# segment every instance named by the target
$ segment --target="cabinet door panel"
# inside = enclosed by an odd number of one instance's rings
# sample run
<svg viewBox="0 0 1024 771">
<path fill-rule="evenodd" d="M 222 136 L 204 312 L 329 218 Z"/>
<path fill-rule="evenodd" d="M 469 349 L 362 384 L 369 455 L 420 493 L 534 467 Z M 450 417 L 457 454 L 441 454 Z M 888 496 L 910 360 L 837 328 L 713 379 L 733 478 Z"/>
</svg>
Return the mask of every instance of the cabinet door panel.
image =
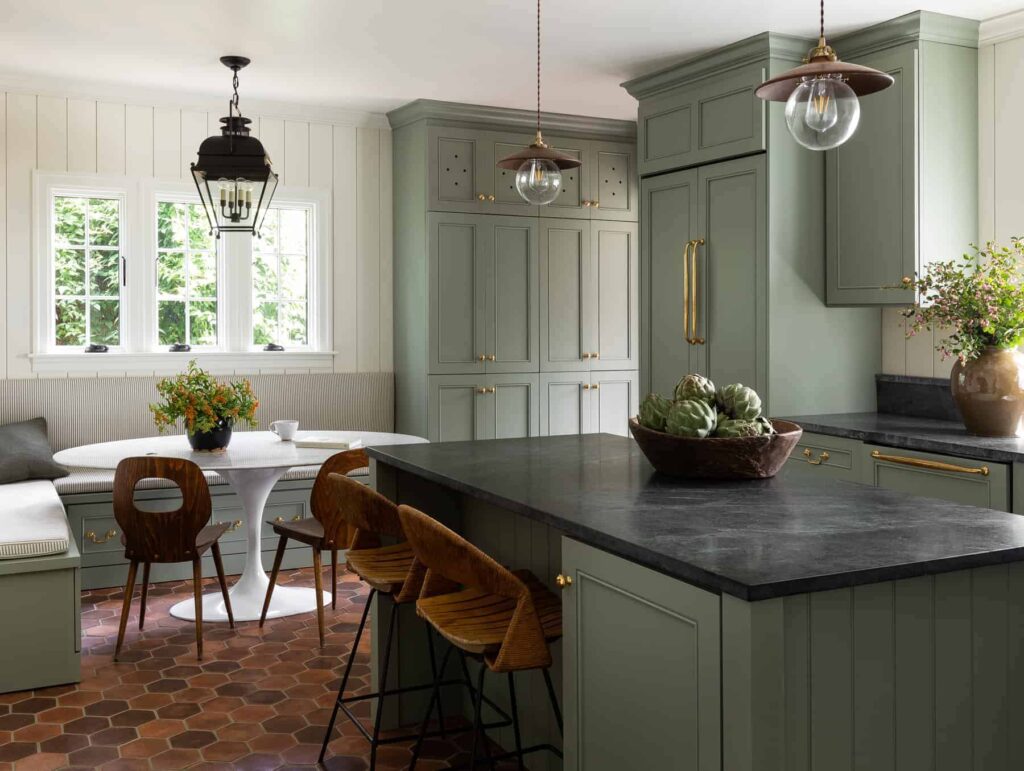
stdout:
<svg viewBox="0 0 1024 771">
<path fill-rule="evenodd" d="M 541 434 L 550 436 L 589 433 L 591 429 L 591 416 L 590 389 L 583 389 L 590 384 L 589 373 L 541 373 L 540 378 L 540 388 Z"/>
<path fill-rule="evenodd" d="M 556 200 L 547 206 L 538 207 L 541 218 L 573 218 L 590 220 L 591 210 L 589 204 L 591 197 L 591 173 L 589 165 L 591 143 L 584 140 L 556 137 L 546 139 L 551 147 L 581 161 L 582 166 L 574 169 L 563 170 L 561 190 Z"/>
<path fill-rule="evenodd" d="M 487 438 L 503 439 L 536 436 L 539 432 L 539 392 L 537 375 L 497 375 L 488 377 L 489 387 L 495 390 L 487 395 L 493 404 L 486 414 L 488 419 L 493 421 L 487 432 Z"/>
<path fill-rule="evenodd" d="M 486 415 L 482 414 L 486 406 L 484 400 L 487 395 L 478 392 L 484 387 L 484 379 L 471 376 L 430 376 L 429 381 L 429 398 L 428 439 L 433 442 L 454 441 L 463 441 L 486 438 L 487 422 Z"/>
<path fill-rule="evenodd" d="M 827 299 L 830 304 L 908 304 L 908 294 L 883 287 L 898 287 L 903 276 L 913 276 L 917 260 L 917 121 L 917 50 L 912 44 L 860 57 L 856 62 L 885 71 L 895 78 L 894 86 L 861 100 L 861 115 L 856 133 L 842 146 L 826 155 L 827 209 Z"/>
<path fill-rule="evenodd" d="M 482 204 L 479 200 L 481 181 L 478 177 L 480 146 L 475 134 L 464 129 L 450 128 L 431 128 L 428 132 L 429 154 L 428 166 L 429 206 L 431 211 L 456 211 L 471 212 L 482 211 Z"/>
<path fill-rule="evenodd" d="M 491 218 L 488 231 L 486 308 L 487 312 L 487 354 L 497 357 L 486 365 L 489 372 L 535 372 L 538 368 L 539 321 L 538 306 L 538 228 L 536 220 L 525 218 Z"/>
<path fill-rule="evenodd" d="M 485 353 L 484 306 L 484 280 L 485 264 L 482 255 L 489 229 L 487 219 L 468 215 L 430 215 L 430 288 L 432 301 L 429 322 L 432 374 L 483 372 L 484 366 L 479 357 Z"/>
<path fill-rule="evenodd" d="M 481 179 L 486 179 L 487 212 L 491 214 L 536 216 L 539 208 L 527 203 L 519 194 L 515 187 L 515 170 L 498 169 L 496 164 L 503 158 L 518 152 L 533 141 L 532 135 L 497 132 L 481 132 L 481 143 L 483 147 L 481 154 L 480 175 Z"/>
<path fill-rule="evenodd" d="M 937 498 L 980 507 L 1009 511 L 1011 507 L 1008 468 L 1006 464 L 978 461 L 928 453 L 864 444 L 862 448 L 865 471 L 865 483 L 925 497 Z M 963 470 L 957 471 L 911 465 L 912 461 L 936 462 L 950 465 Z M 987 475 L 975 472 L 982 467 L 989 469 Z M 876 452 L 882 457 L 874 457 Z"/>
<path fill-rule="evenodd" d="M 591 262 L 591 223 L 572 220 L 542 220 L 540 228 L 540 283 L 541 371 L 570 371 L 589 369 L 589 360 L 583 360 L 589 341 L 584 340 L 585 316 L 588 312 Z"/>
<path fill-rule="evenodd" d="M 698 178 L 695 169 L 643 180 L 642 185 L 643 204 L 641 208 L 642 245 L 641 288 L 641 343 L 643 352 L 643 387 L 646 392 L 670 393 L 681 376 L 695 369 L 693 346 L 688 343 L 683 323 L 686 300 L 684 258 L 688 242 L 697 235 Z"/>
<path fill-rule="evenodd" d="M 706 341 L 697 347 L 697 371 L 707 375 L 718 384 L 741 382 L 757 389 L 762 396 L 767 396 L 767 265 L 766 228 L 767 200 L 764 156 L 754 156 L 700 168 L 699 222 L 704 245 L 698 247 L 697 269 L 700 295 L 697 335 Z"/>
<path fill-rule="evenodd" d="M 662 771 L 721 771 L 720 597 L 564 537 L 562 541 L 562 573 L 572 578 L 572 584 L 563 591 L 563 695 L 565 714 L 565 771 L 620 771 L 624 769 L 658 769 Z M 637 634 L 643 636 L 643 655 L 636 655 Z"/>
<path fill-rule="evenodd" d="M 599 354 L 599 358 L 591 359 L 591 369 L 633 369 L 638 366 L 639 316 L 637 305 L 637 288 L 639 275 L 636 225 L 631 224 L 594 221 L 591 226 L 593 312 L 589 321 L 590 352 Z"/>
<path fill-rule="evenodd" d="M 628 423 L 629 417 L 637 415 L 639 399 L 638 393 L 639 389 L 638 374 L 634 371 L 629 372 L 592 372 L 591 377 L 591 393 L 592 417 L 591 430 L 596 433 L 608 433 L 629 436 Z"/>
<path fill-rule="evenodd" d="M 591 207 L 591 219 L 637 221 L 637 175 L 635 167 L 635 150 L 633 145 L 614 143 L 592 142 L 589 162 L 591 167 L 590 182 L 592 206 Z"/>
</svg>

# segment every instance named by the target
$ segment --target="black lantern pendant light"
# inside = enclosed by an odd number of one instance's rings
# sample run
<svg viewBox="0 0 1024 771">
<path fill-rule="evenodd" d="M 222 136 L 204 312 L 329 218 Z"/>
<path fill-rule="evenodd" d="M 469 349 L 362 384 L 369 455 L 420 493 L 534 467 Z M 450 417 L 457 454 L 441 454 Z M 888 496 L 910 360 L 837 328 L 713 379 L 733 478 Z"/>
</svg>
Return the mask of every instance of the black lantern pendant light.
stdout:
<svg viewBox="0 0 1024 771">
<path fill-rule="evenodd" d="M 860 65 L 841 62 L 833 49 L 826 41 L 824 29 L 824 0 L 820 0 L 820 32 L 818 44 L 809 53 L 803 64 L 763 83 L 754 93 L 763 100 L 786 102 L 785 114 L 789 130 L 798 143 L 811 150 L 827 150 L 837 147 L 847 141 L 855 132 L 859 122 L 860 108 L 858 97 L 884 90 L 894 83 L 893 77 L 884 72 Z"/>
<path fill-rule="evenodd" d="M 496 167 L 516 171 L 516 189 L 524 200 L 533 205 L 546 205 L 552 203 L 561 192 L 562 170 L 581 167 L 581 161 L 568 155 L 549 148 L 543 141 L 541 130 L 540 94 L 541 90 L 541 14 L 540 0 L 537 0 L 537 80 L 536 137 L 534 143 L 520 151 L 499 161 Z"/>
<path fill-rule="evenodd" d="M 224 56 L 219 60 L 233 72 L 233 94 L 229 102 L 228 116 L 221 118 L 221 135 L 208 137 L 200 145 L 197 162 L 191 163 L 191 171 L 202 202 L 208 216 L 212 233 L 243 232 L 258 236 L 278 183 L 278 177 L 272 169 L 270 160 L 258 138 L 250 136 L 250 120 L 242 116 L 239 109 L 238 82 L 238 71 L 250 63 L 250 59 L 239 56 Z"/>
</svg>

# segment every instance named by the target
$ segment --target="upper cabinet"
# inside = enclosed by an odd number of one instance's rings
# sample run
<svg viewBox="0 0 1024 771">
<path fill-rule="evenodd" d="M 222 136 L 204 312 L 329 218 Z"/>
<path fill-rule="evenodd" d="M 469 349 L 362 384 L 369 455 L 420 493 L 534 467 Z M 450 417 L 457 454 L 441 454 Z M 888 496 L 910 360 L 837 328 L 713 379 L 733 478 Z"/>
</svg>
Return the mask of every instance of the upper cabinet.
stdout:
<svg viewBox="0 0 1024 771">
<path fill-rule="evenodd" d="M 583 167 L 563 171 L 562 191 L 553 203 L 539 209 L 542 217 L 568 217 L 589 219 L 637 221 L 637 177 L 635 144 L 579 140 L 553 136 L 545 140 L 555 149 L 582 160 Z M 500 172 L 508 174 L 514 191 L 514 172 Z"/>
<path fill-rule="evenodd" d="M 643 175 L 687 167 L 761 151 L 766 147 L 766 104 L 754 96 L 754 91 L 766 77 L 764 64 L 756 63 L 739 67 L 729 72 L 699 79 L 686 85 L 658 93 L 657 75 L 643 77 L 643 92 L 639 91 L 640 79 L 624 85 L 635 95 L 655 91 L 649 97 L 641 99 L 638 116 L 639 171 Z"/>
<path fill-rule="evenodd" d="M 827 302 L 832 305 L 909 304 L 915 298 L 902 286 L 924 271 L 929 262 L 957 257 L 977 238 L 977 65 L 978 23 L 921 11 L 832 41 L 843 59 L 889 72 L 896 82 L 889 89 L 860 99 L 861 113 L 858 129 L 849 141 L 826 156 L 826 182 Z"/>
</svg>

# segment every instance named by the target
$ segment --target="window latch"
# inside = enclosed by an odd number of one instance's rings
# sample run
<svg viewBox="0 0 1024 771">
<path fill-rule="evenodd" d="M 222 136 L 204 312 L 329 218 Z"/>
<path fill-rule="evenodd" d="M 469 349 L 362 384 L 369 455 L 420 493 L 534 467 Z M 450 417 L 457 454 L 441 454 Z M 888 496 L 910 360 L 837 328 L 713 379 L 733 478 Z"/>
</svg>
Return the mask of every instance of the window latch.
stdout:
<svg viewBox="0 0 1024 771">
<path fill-rule="evenodd" d="M 120 257 L 121 265 L 121 270 L 122 286 L 125 287 L 127 286 L 127 278 L 126 276 L 127 272 L 126 259 L 123 255 Z"/>
</svg>

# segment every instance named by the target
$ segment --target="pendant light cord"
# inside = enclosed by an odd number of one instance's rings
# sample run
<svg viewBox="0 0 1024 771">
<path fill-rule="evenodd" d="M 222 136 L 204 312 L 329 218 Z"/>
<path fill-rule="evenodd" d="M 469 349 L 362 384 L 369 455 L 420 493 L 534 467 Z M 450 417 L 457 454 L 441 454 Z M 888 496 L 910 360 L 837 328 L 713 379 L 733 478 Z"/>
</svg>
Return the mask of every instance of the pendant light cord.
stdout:
<svg viewBox="0 0 1024 771">
<path fill-rule="evenodd" d="M 824 0 L 820 0 L 820 38 L 824 39 L 825 35 L 824 28 L 825 30 L 824 15 Z"/>
<path fill-rule="evenodd" d="M 537 0 L 537 135 L 539 139 L 541 135 L 541 0 Z"/>
</svg>

